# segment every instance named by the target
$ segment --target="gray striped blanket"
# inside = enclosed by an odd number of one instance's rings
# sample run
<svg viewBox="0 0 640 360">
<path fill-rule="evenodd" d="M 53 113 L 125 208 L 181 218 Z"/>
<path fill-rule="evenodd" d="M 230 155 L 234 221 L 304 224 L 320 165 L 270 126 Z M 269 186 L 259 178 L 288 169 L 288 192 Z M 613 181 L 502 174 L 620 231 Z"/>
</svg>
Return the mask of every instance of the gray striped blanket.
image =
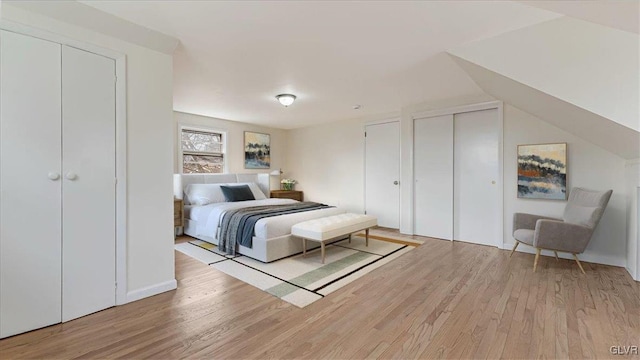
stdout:
<svg viewBox="0 0 640 360">
<path fill-rule="evenodd" d="M 254 235 L 255 224 L 261 219 L 275 216 L 302 212 L 316 210 L 331 207 L 327 205 L 313 202 L 300 202 L 300 203 L 281 205 L 258 206 L 232 210 L 227 211 L 223 216 L 218 237 L 218 248 L 228 254 L 235 255 L 237 244 L 250 248 L 252 247 L 252 239 Z"/>
</svg>

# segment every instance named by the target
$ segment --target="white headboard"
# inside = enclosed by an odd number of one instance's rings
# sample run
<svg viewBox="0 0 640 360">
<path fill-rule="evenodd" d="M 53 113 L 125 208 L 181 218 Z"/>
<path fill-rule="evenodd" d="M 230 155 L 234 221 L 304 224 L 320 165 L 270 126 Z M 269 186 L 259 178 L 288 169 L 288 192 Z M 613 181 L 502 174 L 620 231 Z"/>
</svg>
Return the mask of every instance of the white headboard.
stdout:
<svg viewBox="0 0 640 360">
<path fill-rule="evenodd" d="M 255 182 L 266 196 L 269 197 L 270 187 L 270 178 L 268 173 L 261 174 L 174 174 L 174 196 L 179 199 L 183 199 L 185 189 L 188 184 L 205 184 L 228 183 L 248 183 Z"/>
</svg>

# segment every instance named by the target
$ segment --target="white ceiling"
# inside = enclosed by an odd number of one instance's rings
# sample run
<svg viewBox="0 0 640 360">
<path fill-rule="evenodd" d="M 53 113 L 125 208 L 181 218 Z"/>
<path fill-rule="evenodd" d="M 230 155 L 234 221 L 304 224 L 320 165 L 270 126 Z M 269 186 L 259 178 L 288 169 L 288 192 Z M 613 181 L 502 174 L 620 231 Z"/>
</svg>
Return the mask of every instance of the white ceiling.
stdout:
<svg viewBox="0 0 640 360">
<path fill-rule="evenodd" d="M 521 0 L 518 2 L 528 5 L 543 9 L 549 10 L 575 18 L 592 22 L 598 24 L 638 34 L 640 31 L 640 1 L 636 0 L 593 0 L 587 1 L 565 0 L 545 0 L 525 1 Z"/>
<path fill-rule="evenodd" d="M 564 17 L 521 29 L 469 44 L 450 51 L 449 53 L 464 59 L 607 119 L 636 131 L 640 131 L 640 115 L 638 101 L 640 97 L 640 69 L 639 64 L 640 38 L 637 34 L 607 27 L 570 17 Z"/>
<path fill-rule="evenodd" d="M 0 0 L 0 4 L 6 13 L 7 6 L 21 8 L 30 12 L 36 13 L 78 26 L 88 29 L 135 44 L 161 52 L 169 54 L 173 54 L 180 40 L 131 22 L 119 17 L 79 3 L 75 1 L 63 0 L 50 1 L 24 0 Z M 4 14 L 1 10 L 0 14 Z"/>
<path fill-rule="evenodd" d="M 466 43 L 556 18 L 563 15 L 514 2 L 498 1 L 426 1 L 404 2 L 382 1 L 358 2 L 314 1 L 81 1 L 86 4 L 138 24 L 177 38 L 182 41 L 174 55 L 174 109 L 179 111 L 282 128 L 293 128 L 363 116 L 398 111 L 401 107 L 440 98 L 468 95 L 481 90 L 468 79 L 455 79 L 460 69 L 441 52 Z M 275 95 L 286 92 L 297 95 L 298 99 L 290 108 L 284 108 L 275 101 Z M 352 110 L 354 104 L 363 105 L 361 110 Z M 451 86 L 450 82 L 459 82 L 462 86 Z"/>
</svg>

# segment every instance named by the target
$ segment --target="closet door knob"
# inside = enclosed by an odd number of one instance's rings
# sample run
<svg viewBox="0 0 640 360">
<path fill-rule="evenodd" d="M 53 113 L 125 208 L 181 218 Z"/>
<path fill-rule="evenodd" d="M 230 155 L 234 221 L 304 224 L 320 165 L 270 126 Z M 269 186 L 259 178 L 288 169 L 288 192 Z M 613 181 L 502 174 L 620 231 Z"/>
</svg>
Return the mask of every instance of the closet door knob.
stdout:
<svg viewBox="0 0 640 360">
<path fill-rule="evenodd" d="M 77 174 L 76 174 L 73 172 L 68 172 L 65 176 L 67 180 L 72 180 L 72 181 L 77 179 Z"/>
<path fill-rule="evenodd" d="M 61 175 L 55 172 L 49 172 L 48 174 L 48 178 L 53 181 L 59 180 L 60 176 Z"/>
</svg>

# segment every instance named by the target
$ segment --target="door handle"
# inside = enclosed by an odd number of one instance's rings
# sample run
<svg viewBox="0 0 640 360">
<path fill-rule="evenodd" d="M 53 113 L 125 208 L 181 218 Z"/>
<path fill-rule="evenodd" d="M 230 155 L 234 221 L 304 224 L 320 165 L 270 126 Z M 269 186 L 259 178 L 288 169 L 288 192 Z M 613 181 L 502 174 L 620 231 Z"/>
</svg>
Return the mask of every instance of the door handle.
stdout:
<svg viewBox="0 0 640 360">
<path fill-rule="evenodd" d="M 48 178 L 53 181 L 55 181 L 59 179 L 60 178 L 60 174 L 56 172 L 49 172 L 48 174 Z"/>
<path fill-rule="evenodd" d="M 393 185 L 394 184 L 395 185 L 399 185 L 399 181 L 394 181 Z"/>
<path fill-rule="evenodd" d="M 67 172 L 67 174 L 65 176 L 66 179 L 73 181 L 77 179 L 77 174 L 76 174 L 73 172 Z"/>
</svg>

